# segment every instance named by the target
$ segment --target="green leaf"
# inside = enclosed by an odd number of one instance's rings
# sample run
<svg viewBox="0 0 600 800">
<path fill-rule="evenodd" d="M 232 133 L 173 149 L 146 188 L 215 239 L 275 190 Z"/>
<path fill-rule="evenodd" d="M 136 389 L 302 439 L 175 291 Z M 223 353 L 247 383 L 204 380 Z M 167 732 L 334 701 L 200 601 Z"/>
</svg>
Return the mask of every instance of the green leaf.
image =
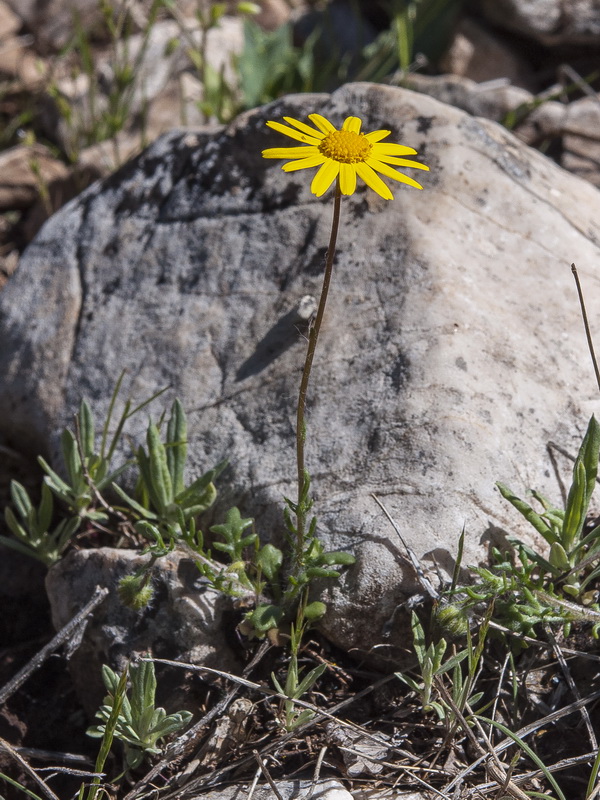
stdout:
<svg viewBox="0 0 600 800">
<path fill-rule="evenodd" d="M 327 608 L 323 602 L 318 601 L 314 601 L 306 606 L 304 610 L 304 617 L 308 620 L 312 622 L 323 617 L 326 612 Z"/>
<path fill-rule="evenodd" d="M 52 521 L 53 509 L 53 498 L 50 490 L 46 483 L 42 482 L 41 499 L 38 514 L 38 523 L 40 532 L 45 532 L 49 530 Z"/>
<path fill-rule="evenodd" d="M 352 554 L 342 551 L 334 551 L 323 553 L 319 560 L 321 564 L 346 566 L 347 565 L 353 565 L 356 560 Z"/>
<path fill-rule="evenodd" d="M 259 551 L 257 559 L 257 565 L 263 574 L 269 582 L 273 582 L 277 577 L 283 562 L 283 556 L 282 551 L 270 544 L 266 544 Z"/>
<path fill-rule="evenodd" d="M 11 498 L 23 520 L 27 519 L 33 507 L 27 491 L 20 483 L 15 480 L 11 480 Z"/>
<path fill-rule="evenodd" d="M 187 453 L 187 424 L 185 412 L 180 402 L 177 398 L 173 404 L 167 430 L 167 462 L 172 481 L 173 493 L 176 497 L 185 490 L 184 475 Z"/>
<path fill-rule="evenodd" d="M 338 578 L 341 574 L 335 570 L 327 569 L 323 567 L 310 567 L 306 569 L 306 575 L 309 579 L 320 578 Z"/>
<path fill-rule="evenodd" d="M 293 695 L 293 699 L 298 699 L 313 687 L 316 682 L 327 668 L 327 664 L 321 664 L 310 671 L 296 688 Z"/>
<path fill-rule="evenodd" d="M 556 542 L 552 544 L 550 551 L 549 558 L 550 564 L 557 570 L 563 572 L 570 571 L 571 565 L 564 549 L 560 543 Z"/>
<path fill-rule="evenodd" d="M 541 516 L 527 503 L 514 495 L 510 489 L 497 481 L 496 485 L 504 498 L 508 500 L 545 539 L 550 544 L 558 540 L 557 536 Z"/>
<path fill-rule="evenodd" d="M 443 664 L 436 670 L 436 674 L 442 674 L 453 668 L 457 666 L 466 658 L 468 654 L 467 650 L 465 650 L 452 656 Z M 442 639 L 441 641 L 446 641 Z"/>
<path fill-rule="evenodd" d="M 79 454 L 76 440 L 71 431 L 65 429 L 61 437 L 61 445 L 64 460 L 71 486 L 74 489 L 80 485 L 83 477 L 81 460 Z"/>
<path fill-rule="evenodd" d="M 584 525 L 587 512 L 596 481 L 600 448 L 600 428 L 594 416 L 592 416 L 574 466 L 572 483 L 568 495 L 562 531 L 561 542 L 567 552 L 577 543 Z"/>
<path fill-rule="evenodd" d="M 242 536 L 244 530 L 251 526 L 253 522 L 252 518 L 242 518 L 238 508 L 234 507 L 228 511 L 225 523 L 211 526 L 210 531 L 222 537 L 226 541 L 222 542 L 214 542 L 215 548 L 228 553 L 233 561 L 238 561 L 242 559 L 243 548 L 256 541 L 256 533 L 246 537 Z"/>
<path fill-rule="evenodd" d="M 79 413 L 79 426 L 81 442 L 81 446 L 84 457 L 89 459 L 94 455 L 95 441 L 95 431 L 93 415 L 88 401 L 82 400 Z"/>
<path fill-rule="evenodd" d="M 125 493 L 118 485 L 113 483 L 112 487 L 119 497 L 131 506 L 132 509 L 146 519 L 157 519 L 157 515 L 154 513 L 146 509 Z"/>
<path fill-rule="evenodd" d="M 249 613 L 246 617 L 258 633 L 264 633 L 270 630 L 278 627 L 283 617 L 283 610 L 281 607 L 271 604 L 258 605 L 255 610 Z"/>
<path fill-rule="evenodd" d="M 150 422 L 147 433 L 147 440 L 150 477 L 150 484 L 148 488 L 156 504 L 156 511 L 162 516 L 174 499 L 172 483 L 167 461 L 166 450 L 161 440 L 158 429 L 154 423 Z"/>
<path fill-rule="evenodd" d="M 228 460 L 224 460 L 215 467 L 197 479 L 185 490 L 175 497 L 175 502 L 183 507 L 189 506 L 195 503 L 199 497 L 204 497 L 204 492 L 225 468 L 228 464 Z"/>
</svg>

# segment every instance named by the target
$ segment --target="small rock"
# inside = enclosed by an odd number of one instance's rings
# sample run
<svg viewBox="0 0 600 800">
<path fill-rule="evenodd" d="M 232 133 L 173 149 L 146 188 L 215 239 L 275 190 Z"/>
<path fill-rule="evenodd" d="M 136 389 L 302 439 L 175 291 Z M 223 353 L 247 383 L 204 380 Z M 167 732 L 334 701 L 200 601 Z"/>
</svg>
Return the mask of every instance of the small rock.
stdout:
<svg viewBox="0 0 600 800">
<path fill-rule="evenodd" d="M 0 0 L 0 47 L 4 45 L 4 41 L 17 34 L 22 24 L 21 20 L 10 8 L 3 0 Z"/>
<path fill-rule="evenodd" d="M 261 8 L 260 13 L 251 18 L 266 31 L 274 31 L 290 20 L 290 6 L 283 0 L 260 0 L 259 4 Z"/>
<path fill-rule="evenodd" d="M 515 135 L 522 141 L 530 146 L 536 146 L 545 140 L 562 137 L 568 113 L 568 105 L 557 101 L 549 100 L 528 111 L 522 120 L 518 122 L 514 130 Z"/>
<path fill-rule="evenodd" d="M 0 43 L 0 75 L 18 81 L 23 89 L 33 89 L 37 87 L 47 74 L 48 66 L 29 49 L 29 36 L 13 36 Z"/>
<path fill-rule="evenodd" d="M 464 18 L 459 24 L 450 47 L 440 63 L 440 71 L 467 78 L 479 83 L 502 78 L 513 85 L 528 88 L 532 81 L 531 69 L 516 51 L 470 18 Z"/>
<path fill-rule="evenodd" d="M 32 205 L 41 194 L 48 192 L 51 185 L 58 181 L 64 180 L 69 174 L 69 170 L 64 164 L 53 157 L 48 149 L 42 145 L 36 144 L 30 146 L 20 145 L 0 153 L 0 211 L 26 208 Z"/>
<path fill-rule="evenodd" d="M 37 49 L 41 52 L 48 52 L 57 50 L 66 45 L 73 30 L 73 24 L 76 14 L 84 29 L 89 29 L 101 19 L 101 13 L 97 0 L 5 0 L 12 10 L 35 36 Z"/>
<path fill-rule="evenodd" d="M 566 118 L 564 124 L 564 129 L 565 133 L 576 135 L 595 140 L 600 140 L 600 94 L 593 97 L 585 97 L 568 104 Z"/>
<path fill-rule="evenodd" d="M 567 133 L 563 139 L 563 151 L 561 159 L 562 166 L 574 174 L 600 188 L 600 138 L 592 139 Z"/>
<path fill-rule="evenodd" d="M 568 104 L 564 124 L 563 152 L 561 160 L 563 167 L 596 185 L 600 187 L 600 95 L 593 97 L 586 97 Z"/>
<path fill-rule="evenodd" d="M 407 76 L 404 82 L 408 88 L 428 95 L 440 101 L 461 109 L 475 116 L 479 116 L 496 121 L 502 121 L 506 114 L 533 100 L 534 96 L 526 90 L 512 85 L 504 80 L 492 81 L 480 84 L 468 78 L 452 75 L 429 76 L 415 73 Z"/>
<path fill-rule="evenodd" d="M 239 664 L 228 642 L 233 626 L 225 620 L 233 605 L 227 596 L 206 586 L 193 562 L 177 551 L 158 560 L 152 572 L 154 598 L 148 607 L 138 612 L 123 606 L 117 591 L 119 581 L 148 562 L 148 556 L 141 556 L 137 551 L 105 548 L 73 551 L 49 570 L 46 583 L 55 629 L 60 630 L 89 599 L 97 585 L 109 588 L 111 592 L 94 613 L 86 628 L 82 643 L 72 656 L 70 665 L 79 698 L 88 710 L 95 710 L 102 695 L 101 665 L 106 664 L 120 672 L 132 656 L 145 654 L 235 672 L 239 672 Z"/>
<path fill-rule="evenodd" d="M 96 170 L 99 177 L 107 177 L 138 154 L 143 147 L 143 140 L 139 132 L 120 131 L 116 136 L 85 148 L 79 152 L 78 165 L 86 169 Z"/>
<path fill-rule="evenodd" d="M 279 793 L 283 800 L 353 800 L 353 795 L 348 792 L 340 782 L 331 779 L 315 783 L 309 780 L 275 781 Z M 238 800 L 247 795 L 247 788 L 239 785 L 223 786 L 217 790 L 204 793 L 200 796 L 190 798 L 190 800 Z M 254 800 L 273 800 L 274 794 L 269 784 L 260 784 L 254 791 L 252 796 Z"/>
</svg>

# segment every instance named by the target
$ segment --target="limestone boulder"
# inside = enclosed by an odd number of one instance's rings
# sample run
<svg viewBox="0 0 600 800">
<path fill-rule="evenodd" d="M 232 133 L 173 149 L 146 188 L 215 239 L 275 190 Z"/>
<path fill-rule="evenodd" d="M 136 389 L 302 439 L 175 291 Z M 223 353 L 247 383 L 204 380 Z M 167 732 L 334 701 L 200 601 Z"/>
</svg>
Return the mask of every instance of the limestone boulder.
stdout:
<svg viewBox="0 0 600 800">
<path fill-rule="evenodd" d="M 327 594 L 330 605 L 323 627 L 336 643 L 356 653 L 375 652 L 396 658 L 408 641 L 405 615 L 394 610 L 420 589 L 400 540 L 371 495 L 381 498 L 422 566 L 447 574 L 453 567 L 458 538 L 466 530 L 465 564 L 486 559 L 486 545 L 523 530 L 517 515 L 496 492 L 497 479 L 521 493 L 531 485 L 559 504 L 561 492 L 546 452 L 549 440 L 574 454 L 598 400 L 569 265 L 576 261 L 590 304 L 600 291 L 600 192 L 525 145 L 492 121 L 479 119 L 422 94 L 385 86 L 353 83 L 329 95 L 294 95 L 246 114 L 215 133 L 173 130 L 111 177 L 92 186 L 49 220 L 25 253 L 18 270 L 0 296 L 0 426 L 9 443 L 49 452 L 84 395 L 101 420 L 120 372 L 127 368 L 128 391 L 140 401 L 165 385 L 187 408 L 192 467 L 198 474 L 227 456 L 231 465 L 221 478 L 216 518 L 236 503 L 265 539 L 282 541 L 282 496 L 294 496 L 294 408 L 306 343 L 295 309 L 304 296 L 319 296 L 333 198 L 312 196 L 307 173 L 284 174 L 277 163 L 261 160 L 262 148 L 284 144 L 264 121 L 319 112 L 339 124 L 348 114 L 362 117 L 365 130 L 391 128 L 392 139 L 415 147 L 432 171 L 420 174 L 424 191 L 396 185 L 394 201 L 385 201 L 364 186 L 344 200 L 333 284 L 308 398 L 307 466 L 312 474 L 318 531 L 329 549 L 349 548 L 358 561 Z M 563 479 L 568 481 L 571 464 L 565 459 Z"/>
</svg>

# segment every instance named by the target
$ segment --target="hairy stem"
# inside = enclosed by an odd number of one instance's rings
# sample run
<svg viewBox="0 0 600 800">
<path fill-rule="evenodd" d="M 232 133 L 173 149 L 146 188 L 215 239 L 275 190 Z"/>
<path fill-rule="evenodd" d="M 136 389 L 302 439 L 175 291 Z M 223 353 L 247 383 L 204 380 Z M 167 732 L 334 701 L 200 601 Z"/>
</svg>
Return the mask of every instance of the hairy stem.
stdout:
<svg viewBox="0 0 600 800">
<path fill-rule="evenodd" d="M 314 321 L 310 326 L 307 351 L 300 385 L 297 410 L 296 441 L 298 484 L 298 498 L 296 516 L 297 545 L 296 560 L 298 565 L 302 564 L 306 523 L 306 503 L 305 492 L 307 476 L 305 464 L 305 442 L 306 436 L 305 415 L 307 391 L 315 352 L 326 305 L 331 278 L 336 247 L 336 243 L 339 226 L 341 201 L 341 193 L 338 180 L 336 186 L 332 224 L 329 246 L 327 252 L 325 269 L 322 288 L 317 312 Z"/>
</svg>

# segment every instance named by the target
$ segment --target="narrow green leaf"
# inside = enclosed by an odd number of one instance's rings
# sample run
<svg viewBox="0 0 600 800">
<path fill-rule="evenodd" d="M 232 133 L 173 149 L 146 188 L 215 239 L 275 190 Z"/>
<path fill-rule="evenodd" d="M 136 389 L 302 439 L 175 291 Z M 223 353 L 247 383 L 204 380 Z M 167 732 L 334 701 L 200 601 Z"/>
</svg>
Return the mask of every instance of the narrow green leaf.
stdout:
<svg viewBox="0 0 600 800">
<path fill-rule="evenodd" d="M 33 507 L 27 491 L 24 486 L 15 480 L 11 480 L 10 488 L 11 490 L 11 498 L 23 520 L 26 520 Z"/>
<path fill-rule="evenodd" d="M 158 428 L 151 422 L 148 427 L 147 436 L 148 455 L 151 481 L 151 486 L 156 497 L 157 505 L 156 509 L 160 516 L 164 514 L 165 510 L 174 501 L 173 488 L 167 462 L 166 450 L 160 438 Z"/>
<path fill-rule="evenodd" d="M 321 664 L 310 671 L 297 687 L 293 695 L 293 699 L 298 699 L 313 687 L 316 682 L 327 668 L 327 664 Z"/>
<path fill-rule="evenodd" d="M 478 715 L 478 719 L 500 730 L 528 755 L 530 759 L 534 762 L 543 773 L 547 780 L 556 792 L 559 800 L 566 800 L 565 796 L 552 774 L 540 758 L 524 740 L 504 725 L 494 720 Z"/>
<path fill-rule="evenodd" d="M 41 499 L 38 514 L 38 523 L 40 532 L 45 532 L 49 530 L 52 521 L 53 509 L 53 499 L 52 494 L 48 486 L 45 482 L 42 482 Z"/>
<path fill-rule="evenodd" d="M 411 615 L 411 626 L 413 637 L 413 644 L 420 666 L 423 667 L 426 657 L 425 636 L 423 628 L 416 613 L 412 610 Z"/>
<path fill-rule="evenodd" d="M 167 430 L 167 461 L 173 488 L 173 493 L 175 497 L 185 490 L 184 473 L 187 456 L 187 424 L 185 412 L 180 402 L 177 398 L 173 404 Z"/>
<path fill-rule="evenodd" d="M 69 498 L 72 493 L 71 489 L 49 465 L 40 455 L 38 458 L 38 462 L 47 474 L 44 480 L 56 495 L 62 499 L 65 497 Z"/>
<path fill-rule="evenodd" d="M 503 497 L 509 501 L 525 518 L 546 540 L 550 544 L 557 540 L 557 536 L 551 529 L 541 516 L 527 503 L 514 495 L 510 489 L 501 483 L 495 483 Z"/>
<path fill-rule="evenodd" d="M 93 416 L 91 408 L 89 404 L 86 400 L 82 400 L 80 405 L 79 416 L 79 426 L 81 441 L 81 447 L 84 458 L 90 458 L 94 455 L 95 445 L 95 429 Z"/>
<path fill-rule="evenodd" d="M 574 466 L 573 475 L 573 480 L 568 496 L 562 535 L 562 543 L 566 551 L 570 553 L 571 548 L 578 543 L 594 488 L 598 470 L 598 461 L 600 450 L 600 426 L 593 415 L 592 415 Z"/>
<path fill-rule="evenodd" d="M 321 564 L 332 565 L 338 565 L 342 566 L 353 565 L 357 559 L 351 554 L 344 551 L 332 551 L 321 554 L 320 562 Z"/>
<path fill-rule="evenodd" d="M 4 513 L 6 523 L 13 534 L 18 538 L 25 542 L 29 542 L 30 538 L 29 534 L 17 520 L 11 508 L 7 506 Z"/>
<path fill-rule="evenodd" d="M 73 489 L 80 483 L 82 474 L 82 468 L 76 440 L 71 431 L 65 429 L 61 437 L 61 443 L 63 456 L 69 479 Z"/>
<path fill-rule="evenodd" d="M 585 517 L 590 499 L 586 495 L 586 471 L 583 461 L 577 461 L 573 473 L 573 481 L 569 491 L 563 524 L 561 539 L 565 550 L 568 552 L 576 543 L 585 521 Z"/>
<path fill-rule="evenodd" d="M 196 496 L 201 496 L 204 490 L 215 480 L 228 464 L 228 460 L 224 460 L 215 467 L 197 479 L 186 489 L 175 498 L 176 503 L 185 507 L 191 504 Z"/>
<path fill-rule="evenodd" d="M 157 515 L 142 506 L 136 501 L 128 495 L 118 485 L 113 483 L 112 487 L 119 497 L 131 506 L 132 509 L 146 519 L 157 519 Z"/>
</svg>

